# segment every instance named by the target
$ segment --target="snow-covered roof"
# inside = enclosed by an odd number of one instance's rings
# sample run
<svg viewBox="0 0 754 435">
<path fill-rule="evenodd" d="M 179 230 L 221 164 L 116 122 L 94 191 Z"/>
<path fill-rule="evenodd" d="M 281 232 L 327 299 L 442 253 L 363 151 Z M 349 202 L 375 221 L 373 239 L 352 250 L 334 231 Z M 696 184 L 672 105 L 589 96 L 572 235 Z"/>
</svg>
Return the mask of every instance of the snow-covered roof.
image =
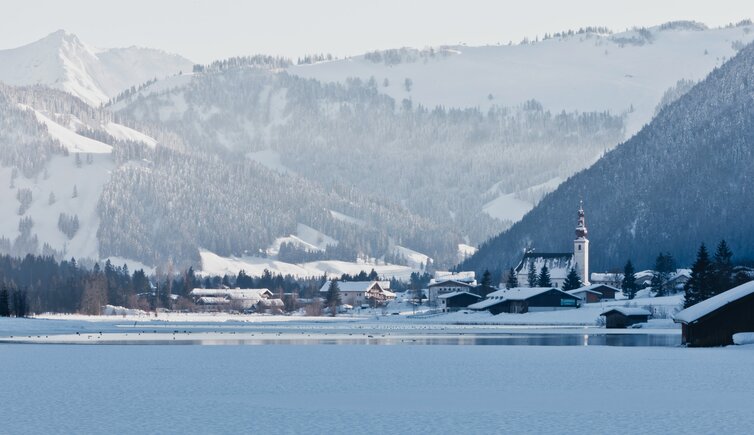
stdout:
<svg viewBox="0 0 754 435">
<path fill-rule="evenodd" d="M 567 291 L 565 292 L 572 295 L 576 295 L 580 293 L 589 293 L 596 294 L 602 296 L 602 292 L 601 294 L 600 292 L 584 287 L 581 288 Z"/>
<path fill-rule="evenodd" d="M 598 283 L 603 282 L 609 282 L 620 281 L 624 278 L 622 273 L 600 273 L 594 272 L 596 273 L 591 273 L 590 277 L 590 281 Z"/>
<path fill-rule="evenodd" d="M 494 305 L 504 302 L 504 299 L 490 298 L 477 302 L 468 306 L 469 309 L 477 309 L 481 310 L 486 309 Z"/>
<path fill-rule="evenodd" d="M 565 294 L 568 294 L 559 289 L 552 287 L 517 287 L 515 288 L 499 290 L 488 294 L 488 298 L 500 298 L 508 300 L 524 300 L 552 290 L 556 290 Z"/>
<path fill-rule="evenodd" d="M 595 291 L 595 289 L 602 287 L 606 287 L 616 292 L 620 292 L 618 291 L 620 290 L 612 286 L 605 284 L 596 283 L 588 286 L 584 286 L 576 290 L 586 290 Z"/>
<path fill-rule="evenodd" d="M 463 295 L 464 294 L 473 296 L 477 298 L 482 298 L 479 295 L 465 291 L 456 291 L 448 293 L 442 294 L 437 297 L 440 299 L 445 299 L 454 297 L 459 295 Z"/>
<path fill-rule="evenodd" d="M 436 271 L 431 282 L 437 282 L 451 280 L 470 283 L 475 281 L 475 271 L 462 271 L 458 272 L 440 271 Z"/>
<path fill-rule="evenodd" d="M 427 287 L 450 286 L 459 287 L 463 287 L 467 288 L 475 286 L 475 282 L 473 283 L 469 283 L 450 279 L 448 280 L 442 280 L 430 283 Z"/>
<path fill-rule="evenodd" d="M 229 300 L 224 297 L 209 296 L 199 297 L 198 301 L 200 304 L 211 305 L 218 305 L 225 304 L 229 303 Z"/>
<path fill-rule="evenodd" d="M 339 292 L 366 292 L 375 285 L 379 285 L 380 289 L 384 291 L 379 281 L 338 281 Z M 330 286 L 331 281 L 326 281 L 323 285 L 319 291 L 324 293 L 328 291 Z"/>
<path fill-rule="evenodd" d="M 683 310 L 674 316 L 674 321 L 681 323 L 692 323 L 720 308 L 728 304 L 754 293 L 754 281 L 741 285 L 703 301 Z"/>
<path fill-rule="evenodd" d="M 269 298 L 273 295 L 271 291 L 265 288 L 255 289 L 210 289 L 194 288 L 189 294 L 194 297 L 219 297 L 228 298 L 234 300 L 248 300 Z"/>
<path fill-rule="evenodd" d="M 622 314 L 626 316 L 647 316 L 651 315 L 651 312 L 645 309 L 632 307 L 614 307 L 600 314 L 603 316 L 609 313 L 614 311 Z"/>
<path fill-rule="evenodd" d="M 284 304 L 285 305 L 283 300 L 278 298 L 274 298 L 276 299 L 270 299 L 260 300 L 261 305 L 262 305 L 266 307 L 284 307 Z"/>
</svg>

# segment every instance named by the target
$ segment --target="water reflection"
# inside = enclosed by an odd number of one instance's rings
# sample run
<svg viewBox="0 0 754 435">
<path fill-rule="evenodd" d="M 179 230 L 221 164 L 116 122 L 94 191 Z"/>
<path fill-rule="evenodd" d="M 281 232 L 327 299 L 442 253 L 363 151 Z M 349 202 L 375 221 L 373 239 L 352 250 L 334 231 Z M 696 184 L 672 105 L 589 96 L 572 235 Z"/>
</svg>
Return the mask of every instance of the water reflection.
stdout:
<svg viewBox="0 0 754 435">
<path fill-rule="evenodd" d="M 142 340 L 127 340 L 108 341 L 106 336 L 102 341 L 90 343 L 95 344 L 156 345 L 181 345 L 461 345 L 504 346 L 656 346 L 671 347 L 680 345 L 680 337 L 675 334 L 548 334 L 524 333 L 512 333 L 514 334 L 454 335 L 402 336 L 368 337 L 339 337 L 313 336 L 298 338 L 287 337 L 283 338 L 273 336 L 267 337 L 261 336 L 238 338 L 201 338 L 201 334 L 195 334 L 191 338 L 185 337 L 167 340 L 159 338 Z"/>
</svg>

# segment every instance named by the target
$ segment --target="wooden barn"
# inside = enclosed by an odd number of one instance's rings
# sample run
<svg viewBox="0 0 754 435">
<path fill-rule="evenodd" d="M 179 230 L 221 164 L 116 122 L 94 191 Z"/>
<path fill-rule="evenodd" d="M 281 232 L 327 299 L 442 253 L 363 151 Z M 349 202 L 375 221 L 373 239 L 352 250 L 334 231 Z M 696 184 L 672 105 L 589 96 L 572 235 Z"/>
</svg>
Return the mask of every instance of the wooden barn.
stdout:
<svg viewBox="0 0 754 435">
<path fill-rule="evenodd" d="M 556 288 L 520 288 L 515 288 L 500 290 L 489 294 L 487 299 L 469 306 L 470 309 L 479 310 L 487 310 L 496 315 L 503 312 L 512 313 L 521 313 L 543 311 L 549 311 L 578 308 L 581 302 L 579 298 L 561 290 Z"/>
<path fill-rule="evenodd" d="M 639 308 L 623 307 L 616 307 L 602 313 L 601 316 L 604 316 L 606 320 L 606 328 L 614 329 L 621 328 L 625 328 L 638 323 L 646 323 L 651 315 L 651 313 L 647 310 Z"/>
<path fill-rule="evenodd" d="M 689 346 L 698 347 L 723 346 L 733 344 L 733 334 L 744 332 L 754 332 L 754 282 L 749 282 L 708 299 L 679 312 L 674 318 L 675 322 L 682 324 L 682 343 Z"/>
<path fill-rule="evenodd" d="M 476 294 L 465 291 L 458 291 L 456 292 L 442 294 L 438 296 L 439 304 L 442 311 L 456 311 L 462 308 L 466 308 L 472 304 L 480 301 L 482 297 Z"/>
<path fill-rule="evenodd" d="M 596 303 L 602 301 L 602 293 L 584 288 L 574 289 L 566 292 L 577 297 L 584 303 Z"/>
</svg>

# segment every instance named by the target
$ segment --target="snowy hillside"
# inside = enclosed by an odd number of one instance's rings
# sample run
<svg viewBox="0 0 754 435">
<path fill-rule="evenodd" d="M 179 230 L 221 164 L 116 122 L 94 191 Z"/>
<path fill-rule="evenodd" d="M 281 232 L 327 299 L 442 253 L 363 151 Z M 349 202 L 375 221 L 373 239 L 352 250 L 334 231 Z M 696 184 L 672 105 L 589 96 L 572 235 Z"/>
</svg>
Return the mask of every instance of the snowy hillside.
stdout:
<svg viewBox="0 0 754 435">
<path fill-rule="evenodd" d="M 156 50 L 136 47 L 100 50 L 90 47 L 79 40 L 75 35 L 59 30 L 36 42 L 14 49 L 0 50 L 0 81 L 10 85 L 28 85 L 41 84 L 71 93 L 94 106 L 98 106 L 131 86 L 137 86 L 149 80 L 168 76 L 191 70 L 192 63 L 183 57 Z"/>
<path fill-rule="evenodd" d="M 742 45 L 754 40 L 754 26 L 746 23 L 734 27 L 709 29 L 697 23 L 675 23 L 614 34 L 584 32 L 521 44 L 476 47 L 456 46 L 421 51 L 409 49 L 391 50 L 340 60 L 293 66 L 288 69 L 289 73 L 328 82 L 343 82 L 350 77 L 376 81 L 381 91 L 399 101 L 407 99 L 430 108 L 440 105 L 447 107 L 478 107 L 485 110 L 494 105 L 514 106 L 534 98 L 555 113 L 564 110 L 625 112 L 634 109 L 628 128 L 629 135 L 649 121 L 665 90 L 681 79 L 699 80 L 736 53 Z"/>
</svg>

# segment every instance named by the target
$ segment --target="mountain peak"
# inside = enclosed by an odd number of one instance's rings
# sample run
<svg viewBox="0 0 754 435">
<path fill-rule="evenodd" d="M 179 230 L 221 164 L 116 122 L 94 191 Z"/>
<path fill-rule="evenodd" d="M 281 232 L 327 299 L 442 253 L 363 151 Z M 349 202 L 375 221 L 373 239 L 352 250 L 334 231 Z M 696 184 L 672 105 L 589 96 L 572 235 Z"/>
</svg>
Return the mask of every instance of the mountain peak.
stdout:
<svg viewBox="0 0 754 435">
<path fill-rule="evenodd" d="M 41 39 L 39 42 L 45 41 L 64 42 L 82 44 L 78 37 L 74 33 L 70 33 L 63 29 L 59 29 L 54 32 Z"/>
</svg>

